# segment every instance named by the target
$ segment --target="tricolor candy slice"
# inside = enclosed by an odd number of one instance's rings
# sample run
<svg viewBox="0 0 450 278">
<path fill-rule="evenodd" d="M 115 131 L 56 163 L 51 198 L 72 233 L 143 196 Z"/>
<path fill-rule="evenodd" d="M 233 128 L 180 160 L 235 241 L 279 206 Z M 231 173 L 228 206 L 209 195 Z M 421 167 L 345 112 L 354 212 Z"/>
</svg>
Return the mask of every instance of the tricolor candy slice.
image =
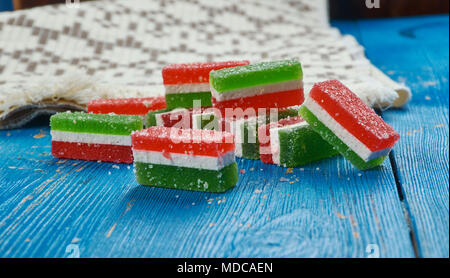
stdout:
<svg viewBox="0 0 450 278">
<path fill-rule="evenodd" d="M 180 108 L 172 109 L 165 109 L 154 111 L 148 112 L 146 119 L 146 127 L 155 126 L 173 127 L 187 129 L 193 128 L 196 129 L 205 129 L 221 131 L 221 127 L 220 115 L 216 113 L 213 108 L 191 109 Z"/>
<path fill-rule="evenodd" d="M 164 67 L 162 71 L 163 81 L 165 88 L 165 94 L 167 107 L 171 109 L 176 108 L 192 108 L 194 105 L 194 101 L 201 101 L 201 107 L 207 107 L 211 106 L 211 95 L 209 83 L 209 74 L 211 70 L 217 70 L 237 66 L 248 65 L 250 61 L 228 61 L 226 62 L 212 62 L 183 64 L 175 64 Z"/>
<path fill-rule="evenodd" d="M 259 127 L 258 134 L 260 153 L 260 158 L 262 162 L 280 165 L 286 167 L 297 167 L 315 161 L 336 155 L 339 153 L 318 134 L 310 128 L 309 124 L 299 116 L 284 119 Z"/>
<path fill-rule="evenodd" d="M 302 71 L 301 64 L 295 60 L 285 60 L 283 61 L 265 62 L 256 64 L 211 71 L 210 78 L 213 106 L 223 111 L 228 108 L 240 108 L 244 109 L 251 108 L 255 109 L 262 108 L 280 108 L 299 105 L 303 102 L 304 98 L 303 94 Z"/>
<path fill-rule="evenodd" d="M 360 170 L 368 169 L 381 164 L 399 138 L 399 134 L 390 126 L 359 98 L 340 82 L 336 80 L 315 83 L 307 99 L 300 109 L 301 116 L 310 124 L 311 128 L 317 132 L 327 141 L 337 149 L 341 154 Z"/>
<path fill-rule="evenodd" d="M 88 113 L 102 114 L 106 114 L 113 113 L 123 115 L 135 115 L 144 116 L 150 111 L 158 110 L 166 108 L 165 97 L 148 97 L 146 98 L 131 98 L 109 99 L 98 99 L 90 101 L 87 106 Z"/>
<path fill-rule="evenodd" d="M 234 186 L 238 179 L 237 166 L 234 156 L 234 142 L 233 135 L 229 133 L 206 130 L 183 129 L 155 126 L 132 134 L 132 143 L 135 160 L 137 182 L 143 185 L 209 192 L 223 192 Z"/>
<path fill-rule="evenodd" d="M 168 108 L 149 112 L 146 117 L 146 127 L 157 126 L 171 127 L 184 128 L 191 128 L 192 122 L 191 116 L 192 112 L 188 109 L 182 108 L 170 109 Z"/>
<path fill-rule="evenodd" d="M 231 132 L 235 135 L 235 154 L 237 157 L 241 157 L 249 159 L 260 159 L 258 136 L 258 130 L 259 126 L 264 125 L 270 122 L 290 117 L 294 117 L 298 115 L 298 111 L 297 108 L 285 108 L 280 110 L 275 109 L 276 114 L 270 114 L 260 115 L 252 117 L 234 120 L 225 118 L 226 125 L 225 130 Z M 274 109 L 269 113 L 274 113 Z"/>
<path fill-rule="evenodd" d="M 52 142 L 52 156 L 59 158 L 67 158 L 72 159 L 102 161 L 121 163 L 132 163 L 133 159 L 131 147 L 131 132 L 142 129 L 142 119 L 136 116 L 105 114 L 91 114 L 79 112 L 74 113 L 68 112 L 53 115 L 50 119 Z"/>
</svg>

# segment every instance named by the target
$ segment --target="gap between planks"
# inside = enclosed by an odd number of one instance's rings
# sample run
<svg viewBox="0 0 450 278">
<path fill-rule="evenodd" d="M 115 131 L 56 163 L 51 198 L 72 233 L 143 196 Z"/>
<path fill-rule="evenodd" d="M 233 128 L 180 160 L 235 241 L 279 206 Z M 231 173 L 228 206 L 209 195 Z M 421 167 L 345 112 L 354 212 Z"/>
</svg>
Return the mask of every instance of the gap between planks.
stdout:
<svg viewBox="0 0 450 278">
<path fill-rule="evenodd" d="M 419 245 L 417 240 L 417 236 L 415 232 L 414 226 L 412 222 L 412 216 L 407 199 L 405 197 L 405 192 L 400 180 L 398 170 L 397 164 L 394 155 L 394 149 L 389 154 L 389 159 L 391 166 L 395 182 L 396 183 L 397 193 L 402 206 L 403 213 L 409 232 L 409 234 L 413 249 L 415 257 L 418 258 L 422 257 L 421 253 L 419 249 Z M 382 111 L 376 108 L 375 110 L 377 114 L 382 117 Z"/>
</svg>

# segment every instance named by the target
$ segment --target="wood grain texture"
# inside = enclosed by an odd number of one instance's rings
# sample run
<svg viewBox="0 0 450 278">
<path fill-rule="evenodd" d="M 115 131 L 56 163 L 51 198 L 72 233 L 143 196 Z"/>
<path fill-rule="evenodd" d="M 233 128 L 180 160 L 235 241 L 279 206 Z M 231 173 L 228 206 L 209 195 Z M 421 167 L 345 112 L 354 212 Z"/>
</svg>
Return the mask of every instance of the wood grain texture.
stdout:
<svg viewBox="0 0 450 278">
<path fill-rule="evenodd" d="M 405 82 L 412 89 L 413 99 L 405 109 L 385 111 L 383 117 L 400 133 L 401 138 L 393 153 L 397 166 L 400 187 L 404 205 L 410 219 L 410 225 L 416 237 L 418 255 L 422 257 L 449 257 L 449 251 L 449 110 L 448 53 L 449 21 L 448 16 L 438 16 L 436 17 L 419 17 L 406 20 L 401 19 L 360 21 L 357 26 L 360 31 L 360 41 L 366 48 L 366 53 L 371 61 L 389 74 L 396 80 Z M 383 30 L 383 40 L 379 39 L 380 30 Z"/>
<path fill-rule="evenodd" d="M 239 159 L 240 179 L 236 188 L 224 194 L 204 193 L 143 187 L 136 184 L 132 168 L 120 164 L 59 160 L 51 158 L 49 130 L 45 123 L 37 123 L 20 130 L 0 131 L 0 151 L 4 158 L 0 163 L 0 257 L 66 257 L 70 254 L 68 247 L 77 245 L 81 257 L 367 257 L 369 244 L 377 244 L 381 257 L 412 257 L 416 255 L 430 257 L 448 256 L 448 97 L 440 95 L 448 89 L 448 64 L 438 65 L 443 63 L 441 50 L 429 40 L 414 48 L 394 44 L 391 40 L 379 41 L 380 33 L 386 34 L 387 27 L 379 28 L 374 26 L 390 21 L 359 21 L 355 22 L 335 22 L 336 26 L 355 35 L 366 46 L 369 57 L 386 72 L 397 77 L 407 77 L 407 84 L 413 87 L 415 98 L 406 110 L 384 112 L 384 118 L 401 132 L 402 138 L 394 153 L 400 183 L 396 180 L 390 161 L 371 171 L 359 172 L 340 156 L 292 170 L 251 160 Z M 416 21 L 442 19 L 442 17 L 401 19 L 394 24 L 409 26 Z M 428 82 L 440 81 L 436 83 L 437 90 L 423 87 L 419 76 Z M 418 246 L 415 251 L 410 233 L 415 234 Z M 420 100 L 421 96 L 437 97 L 434 101 Z M 422 133 L 413 130 L 422 127 Z"/>
</svg>

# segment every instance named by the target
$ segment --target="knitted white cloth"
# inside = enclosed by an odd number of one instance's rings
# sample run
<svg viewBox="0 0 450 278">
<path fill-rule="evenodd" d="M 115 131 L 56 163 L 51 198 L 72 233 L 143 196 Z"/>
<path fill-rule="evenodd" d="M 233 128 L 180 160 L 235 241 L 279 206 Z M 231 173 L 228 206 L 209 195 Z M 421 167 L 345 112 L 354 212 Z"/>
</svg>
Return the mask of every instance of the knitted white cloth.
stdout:
<svg viewBox="0 0 450 278">
<path fill-rule="evenodd" d="M 176 0 L 106 0 L 82 3 L 78 8 L 70 8 L 65 5 L 58 5 L 0 14 L 0 129 L 20 126 L 38 114 L 73 108 L 83 109 L 88 101 L 97 98 L 108 98 L 162 95 L 164 91 L 162 84 L 161 70 L 164 65 L 171 63 L 248 59 L 252 62 L 290 58 L 298 58 L 303 64 L 305 92 L 309 92 L 313 83 L 330 79 L 338 79 L 348 86 L 367 103 L 374 107 L 402 106 L 410 99 L 410 92 L 408 88 L 393 81 L 376 68 L 365 58 L 363 49 L 352 36 L 343 36 L 328 24 L 326 0 L 309 1 L 305 0 L 288 1 L 280 0 L 263 1 L 253 0 Z"/>
</svg>

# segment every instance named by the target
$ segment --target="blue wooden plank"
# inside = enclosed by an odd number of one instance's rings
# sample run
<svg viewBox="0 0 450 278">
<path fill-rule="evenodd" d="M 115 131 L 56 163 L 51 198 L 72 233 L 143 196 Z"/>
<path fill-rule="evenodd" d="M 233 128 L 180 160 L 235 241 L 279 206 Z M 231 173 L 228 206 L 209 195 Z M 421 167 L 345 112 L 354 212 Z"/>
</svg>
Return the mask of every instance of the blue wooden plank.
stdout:
<svg viewBox="0 0 450 278">
<path fill-rule="evenodd" d="M 4 0 L 0 2 L 0 12 L 3 11 L 12 11 L 13 9 L 13 5 L 12 0 Z"/>
<path fill-rule="evenodd" d="M 449 257 L 449 249 L 449 109 L 449 71 L 448 67 L 449 53 L 449 17 L 445 16 L 415 17 L 407 19 L 377 20 L 360 21 L 359 25 L 361 40 L 371 61 L 388 73 L 396 80 L 403 81 L 412 88 L 414 96 L 410 104 L 404 109 L 387 111 L 384 116 L 399 132 L 402 137 L 394 152 L 394 157 L 398 167 L 399 179 L 406 211 L 410 215 L 411 225 L 418 242 L 417 251 L 422 257 Z"/>
<path fill-rule="evenodd" d="M 107 163 L 57 160 L 51 157 L 49 130 L 46 126 L 0 132 L 1 149 L 5 156 L 0 169 L 0 257 L 64 257 L 71 246 L 78 246 L 81 257 L 292 257 L 364 257 L 370 254 L 365 250 L 369 244 L 377 244 L 382 257 L 410 257 L 414 255 L 398 198 L 389 162 L 380 169 L 361 173 L 341 158 L 335 158 L 290 171 L 285 168 L 263 164 L 258 161 L 239 159 L 239 169 L 244 169 L 237 187 L 223 195 L 142 187 L 136 184 L 132 170 L 126 166 Z"/>
</svg>

